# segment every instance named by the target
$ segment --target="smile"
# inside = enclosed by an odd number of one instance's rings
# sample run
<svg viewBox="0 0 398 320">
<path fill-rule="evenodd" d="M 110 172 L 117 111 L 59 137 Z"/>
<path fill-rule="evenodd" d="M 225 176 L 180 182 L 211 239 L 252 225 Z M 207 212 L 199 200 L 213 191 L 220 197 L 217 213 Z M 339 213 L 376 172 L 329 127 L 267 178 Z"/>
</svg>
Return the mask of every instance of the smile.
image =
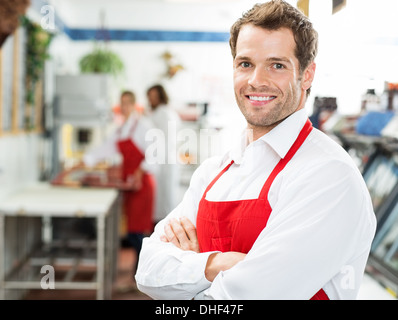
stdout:
<svg viewBox="0 0 398 320">
<path fill-rule="evenodd" d="M 249 99 L 255 101 L 260 101 L 260 102 L 264 101 L 268 101 L 272 100 L 276 98 L 275 96 L 248 96 Z"/>
</svg>

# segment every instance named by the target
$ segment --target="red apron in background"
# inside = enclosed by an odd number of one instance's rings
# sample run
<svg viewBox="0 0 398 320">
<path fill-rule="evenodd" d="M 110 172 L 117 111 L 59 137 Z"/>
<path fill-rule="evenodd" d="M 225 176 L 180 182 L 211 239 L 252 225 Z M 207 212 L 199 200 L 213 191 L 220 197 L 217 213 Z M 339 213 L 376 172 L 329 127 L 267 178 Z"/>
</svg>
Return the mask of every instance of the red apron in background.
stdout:
<svg viewBox="0 0 398 320">
<path fill-rule="evenodd" d="M 144 172 L 142 178 L 142 189 L 135 191 L 123 191 L 123 210 L 126 215 L 127 221 L 127 231 L 131 233 L 149 233 L 153 231 L 153 216 L 154 208 L 155 182 L 152 175 Z M 130 138 L 132 135 L 138 122 L 138 119 L 129 132 L 128 138 L 119 140 L 117 143 L 118 148 L 123 157 L 122 166 L 122 177 L 123 181 L 126 181 L 128 177 L 134 173 L 140 166 L 145 157 L 141 151 Z"/>
<path fill-rule="evenodd" d="M 280 160 L 269 176 L 262 189 L 258 199 L 241 200 L 233 201 L 222 201 L 218 202 L 205 200 L 206 194 L 216 182 L 229 168 L 233 163 L 233 161 L 216 176 L 206 189 L 199 204 L 197 219 L 197 234 L 201 252 L 215 251 L 219 251 L 223 252 L 232 251 L 248 253 L 259 235 L 266 225 L 272 210 L 268 200 L 268 193 L 273 181 L 291 159 L 310 133 L 312 129 L 312 123 L 308 119 L 296 140 L 284 158 Z M 321 288 L 310 300 L 329 300 L 326 294 Z"/>
</svg>

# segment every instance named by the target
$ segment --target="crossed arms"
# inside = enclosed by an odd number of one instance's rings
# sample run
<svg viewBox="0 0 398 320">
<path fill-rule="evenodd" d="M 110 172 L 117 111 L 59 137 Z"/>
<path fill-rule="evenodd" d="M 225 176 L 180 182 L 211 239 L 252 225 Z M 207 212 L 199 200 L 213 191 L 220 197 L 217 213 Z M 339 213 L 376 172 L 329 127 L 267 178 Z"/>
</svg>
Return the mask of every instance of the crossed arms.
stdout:
<svg viewBox="0 0 398 320">
<path fill-rule="evenodd" d="M 171 219 L 168 224 L 165 225 L 164 229 L 165 235 L 160 236 L 160 240 L 164 242 L 168 242 L 185 251 L 190 250 L 199 253 L 199 243 L 197 237 L 196 229 L 189 219 L 183 216 L 179 220 L 175 218 Z M 216 252 L 211 254 L 208 258 L 205 269 L 205 276 L 208 281 L 212 282 L 219 272 L 227 270 L 231 268 L 245 258 L 246 254 L 238 252 Z"/>
</svg>

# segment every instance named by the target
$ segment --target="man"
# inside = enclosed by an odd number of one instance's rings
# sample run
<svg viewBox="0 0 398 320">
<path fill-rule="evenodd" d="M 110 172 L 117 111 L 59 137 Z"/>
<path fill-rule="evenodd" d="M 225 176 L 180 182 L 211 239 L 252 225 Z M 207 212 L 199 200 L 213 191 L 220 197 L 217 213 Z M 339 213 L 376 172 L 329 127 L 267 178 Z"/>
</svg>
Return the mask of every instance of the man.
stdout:
<svg viewBox="0 0 398 320">
<path fill-rule="evenodd" d="M 158 222 L 167 216 L 177 204 L 176 189 L 179 184 L 179 168 L 176 164 L 177 154 L 177 142 L 176 133 L 180 124 L 179 114 L 168 105 L 169 99 L 165 89 L 161 84 L 157 84 L 150 87 L 147 91 L 147 96 L 151 111 L 150 117 L 156 128 L 160 130 L 163 136 L 164 142 L 164 148 L 161 153 L 165 155 L 160 164 L 158 172 L 156 176 L 157 188 L 155 216 L 155 222 Z"/>
<path fill-rule="evenodd" d="M 230 42 L 233 59 L 235 96 L 240 109 L 247 121 L 247 131 L 235 148 L 222 157 L 209 159 L 198 168 L 182 201 L 166 218 L 157 225 L 151 237 L 145 239 L 136 278 L 139 289 L 156 299 L 355 299 L 361 282 L 375 230 L 375 217 L 368 191 L 360 173 L 347 153 L 337 144 L 310 124 L 304 106 L 314 78 L 316 66 L 314 61 L 317 51 L 317 34 L 309 20 L 299 11 L 284 1 L 277 0 L 256 5 L 232 26 Z"/>
</svg>

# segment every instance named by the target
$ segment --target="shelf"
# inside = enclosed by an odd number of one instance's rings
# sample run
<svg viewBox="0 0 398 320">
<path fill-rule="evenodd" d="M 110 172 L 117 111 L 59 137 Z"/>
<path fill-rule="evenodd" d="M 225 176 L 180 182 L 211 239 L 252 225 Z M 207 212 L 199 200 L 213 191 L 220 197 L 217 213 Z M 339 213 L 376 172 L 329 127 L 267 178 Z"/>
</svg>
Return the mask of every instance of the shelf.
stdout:
<svg viewBox="0 0 398 320">
<path fill-rule="evenodd" d="M 45 245 L 35 250 L 27 257 L 15 263 L 15 267 L 5 276 L 4 289 L 41 289 L 40 282 L 45 273 L 41 273 L 41 268 L 47 265 L 54 268 L 54 280 L 57 289 L 69 289 L 73 288 L 80 289 L 97 289 L 97 274 L 96 270 L 97 266 L 96 249 L 97 251 L 96 241 L 92 240 L 85 240 L 59 241 L 55 240 L 51 245 Z"/>
</svg>

